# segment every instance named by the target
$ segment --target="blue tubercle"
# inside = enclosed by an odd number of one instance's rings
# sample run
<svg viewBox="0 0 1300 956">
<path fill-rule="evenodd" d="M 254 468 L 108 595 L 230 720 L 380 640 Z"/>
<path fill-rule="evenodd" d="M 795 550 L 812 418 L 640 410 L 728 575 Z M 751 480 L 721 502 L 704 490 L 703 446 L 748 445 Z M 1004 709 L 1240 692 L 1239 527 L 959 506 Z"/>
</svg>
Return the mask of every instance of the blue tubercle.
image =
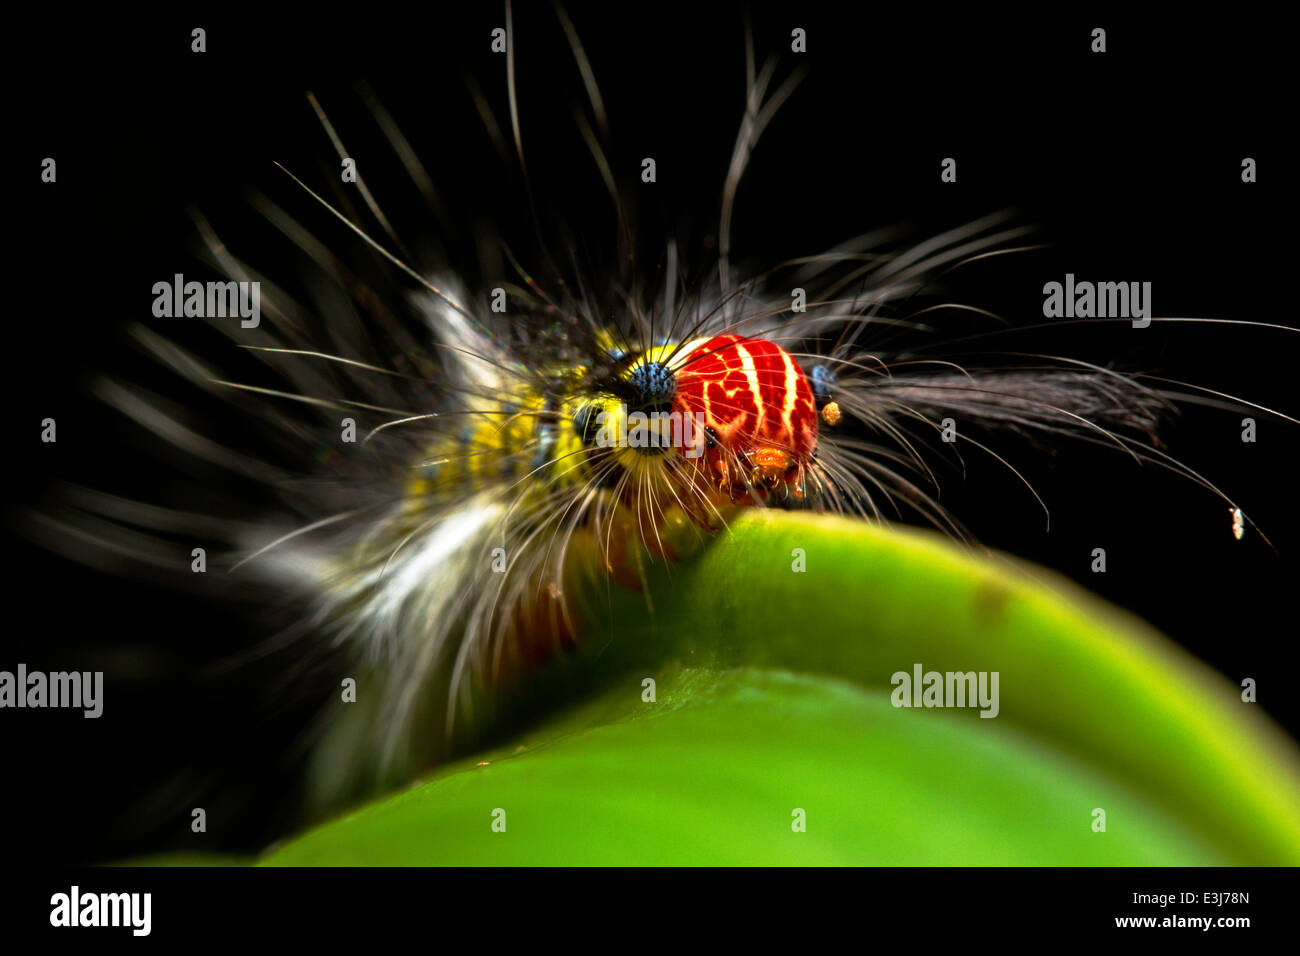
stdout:
<svg viewBox="0 0 1300 956">
<path fill-rule="evenodd" d="M 628 382 L 637 392 L 644 406 L 667 405 L 673 399 L 676 389 L 676 381 L 674 373 L 664 362 L 647 362 L 634 367 L 629 376 Z"/>
<path fill-rule="evenodd" d="M 833 390 L 836 383 L 836 376 L 828 366 L 820 364 L 813 367 L 811 371 L 811 382 L 815 397 L 819 404 L 829 402 L 832 398 Z"/>
</svg>

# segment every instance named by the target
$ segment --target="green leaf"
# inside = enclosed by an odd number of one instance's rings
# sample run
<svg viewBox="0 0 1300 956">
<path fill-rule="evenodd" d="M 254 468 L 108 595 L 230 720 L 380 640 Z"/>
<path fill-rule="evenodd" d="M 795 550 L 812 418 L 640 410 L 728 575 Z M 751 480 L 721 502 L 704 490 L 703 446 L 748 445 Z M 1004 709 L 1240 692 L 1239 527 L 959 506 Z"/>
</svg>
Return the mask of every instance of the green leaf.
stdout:
<svg viewBox="0 0 1300 956">
<path fill-rule="evenodd" d="M 574 595 L 587 621 L 582 652 L 533 682 L 534 697 L 572 706 L 501 749 L 444 769 L 417 785 L 289 841 L 264 858 L 270 864 L 898 863 L 907 864 L 1294 864 L 1300 861 L 1300 765 L 1294 744 L 1229 683 L 1144 626 L 1047 572 L 968 556 L 934 536 L 803 514 L 751 509 L 692 560 L 647 566 L 645 592 L 635 593 L 590 576 Z M 890 703 L 893 673 L 926 670 L 999 672 L 999 715 L 981 719 L 977 709 L 897 708 Z M 656 680 L 656 701 L 642 701 L 644 678 Z M 495 809 L 505 810 L 506 832 L 491 829 Z M 806 814 L 806 833 L 791 829 L 796 808 Z M 1096 809 L 1105 810 L 1106 832 L 1092 829 Z M 794 571 L 795 549 L 802 549 L 806 571 Z"/>
</svg>

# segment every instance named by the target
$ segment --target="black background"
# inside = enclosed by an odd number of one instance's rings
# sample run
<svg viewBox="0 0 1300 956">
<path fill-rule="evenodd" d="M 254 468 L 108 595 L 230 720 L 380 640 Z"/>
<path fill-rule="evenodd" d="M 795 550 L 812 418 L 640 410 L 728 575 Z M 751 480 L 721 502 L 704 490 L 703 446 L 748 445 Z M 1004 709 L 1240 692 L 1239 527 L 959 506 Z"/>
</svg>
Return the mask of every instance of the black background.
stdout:
<svg viewBox="0 0 1300 956">
<path fill-rule="evenodd" d="M 18 197 L 4 383 L 10 422 L 7 499 L 12 516 L 40 506 L 58 477 L 149 499 L 168 478 L 131 427 L 85 394 L 101 369 L 162 389 L 168 379 L 126 347 L 124 325 L 150 319 L 153 282 L 198 271 L 191 206 L 213 219 L 231 246 L 270 272 L 293 257 L 248 203 L 263 194 L 296 214 L 339 254 L 365 254 L 272 164 L 274 160 L 319 185 L 338 163 L 304 96 L 315 91 L 401 235 L 430 237 L 454 260 L 473 253 L 470 226 L 482 219 L 515 237 L 521 260 L 541 274 L 517 166 L 498 157 L 473 106 L 465 76 L 473 76 L 508 135 L 505 59 L 489 52 L 490 30 L 505 21 L 495 4 L 281 18 L 201 12 L 73 23 L 47 13 L 14 35 L 40 74 L 10 90 L 10 186 Z M 1293 243 L 1280 241 L 1278 225 L 1291 219 L 1278 132 L 1291 123 L 1267 26 L 1095 13 L 882 14 L 877 9 L 787 4 L 749 7 L 757 58 L 778 57 L 778 82 L 799 65 L 809 73 L 760 141 L 737 202 L 733 260 L 755 267 L 822 250 L 876 227 L 906 221 L 922 236 L 1013 206 L 1053 248 L 997 261 L 962 278 L 960 298 L 1027 324 L 1041 319 L 1042 283 L 1064 277 L 1152 281 L 1156 314 L 1297 324 L 1288 298 Z M 187 808 L 208 801 L 208 849 L 254 851 L 289 826 L 296 734 L 309 710 L 296 696 L 275 697 L 268 664 L 209 680 L 204 666 L 266 637 L 258 621 L 156 587 L 102 577 L 14 538 L 8 546 L 9 619 L 0 667 L 104 669 L 120 677 L 98 722 L 65 712 L 8 711 L 2 716 L 9 850 L 56 860 L 95 861 L 192 844 Z M 1262 707 L 1295 731 L 1300 720 L 1290 689 L 1297 662 L 1292 611 L 1300 532 L 1292 497 L 1298 427 L 1261 416 L 1258 443 L 1240 442 L 1240 413 L 1189 410 L 1164 433 L 1169 449 L 1236 499 L 1273 540 L 1233 541 L 1226 505 L 1191 483 L 1092 448 L 1013 452 L 1053 511 L 1051 533 L 1026 489 L 997 463 L 968 456 L 970 474 L 945 478 L 944 501 L 986 544 L 1054 568 L 1147 619 L 1234 681 L 1256 677 Z M 639 228 L 655 256 L 671 233 L 697 271 L 710 268 L 720 192 L 744 103 L 744 8 L 730 4 L 603 4 L 569 6 L 606 101 L 618 174 L 637 197 Z M 549 5 L 528 3 L 514 13 L 523 146 L 542 219 L 554 236 L 566 222 L 593 263 L 613 244 L 609 206 L 573 116 L 587 101 L 571 54 Z M 1279 331 L 1221 325 L 1128 327 L 1048 329 L 1024 344 L 1167 374 L 1295 413 L 1297 339 Z M 438 230 L 392 161 L 355 86 L 370 85 L 428 165 L 454 228 Z M 658 183 L 635 182 L 643 155 L 657 158 Z M 791 54 L 788 35 L 794 26 L 808 30 L 808 54 Z M 58 185 L 38 182 L 42 157 L 58 159 Z M 59 443 L 39 443 L 39 420 L 58 419 Z M 1091 549 L 1107 548 L 1109 573 L 1089 574 Z M 1108 53 L 1089 53 L 1092 27 L 1108 29 Z M 958 183 L 940 183 L 939 161 L 958 158 Z M 207 54 L 190 53 L 192 27 L 207 28 Z M 1259 183 L 1240 182 L 1244 156 L 1259 161 Z M 241 427 L 237 420 L 212 422 L 224 438 Z"/>
</svg>

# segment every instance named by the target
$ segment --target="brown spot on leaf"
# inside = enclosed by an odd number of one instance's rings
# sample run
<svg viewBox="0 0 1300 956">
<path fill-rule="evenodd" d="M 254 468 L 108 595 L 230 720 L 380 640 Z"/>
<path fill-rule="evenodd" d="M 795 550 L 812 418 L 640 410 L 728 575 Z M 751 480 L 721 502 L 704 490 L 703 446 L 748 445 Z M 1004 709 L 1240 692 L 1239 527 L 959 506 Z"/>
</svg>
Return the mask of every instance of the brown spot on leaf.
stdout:
<svg viewBox="0 0 1300 956">
<path fill-rule="evenodd" d="M 1010 589 L 1003 583 L 994 579 L 984 579 L 976 588 L 973 598 L 973 609 L 977 620 L 983 623 L 991 623 L 996 621 L 1000 618 L 1011 595 Z"/>
</svg>

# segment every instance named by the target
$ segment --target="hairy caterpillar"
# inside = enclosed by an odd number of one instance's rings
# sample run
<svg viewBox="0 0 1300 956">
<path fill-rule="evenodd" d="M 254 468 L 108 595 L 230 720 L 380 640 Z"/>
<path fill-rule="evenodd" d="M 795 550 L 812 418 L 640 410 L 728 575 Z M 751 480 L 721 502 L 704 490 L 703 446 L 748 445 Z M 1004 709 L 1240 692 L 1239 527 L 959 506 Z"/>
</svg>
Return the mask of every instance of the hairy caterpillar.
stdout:
<svg viewBox="0 0 1300 956">
<path fill-rule="evenodd" d="M 297 302 L 198 215 L 211 264 L 234 281 L 263 281 L 265 321 L 256 329 L 215 322 L 246 354 L 211 347 L 197 355 L 153 323 L 132 328 L 138 343 L 199 388 L 226 399 L 237 394 L 289 467 L 219 447 L 179 409 L 132 385 L 101 381 L 97 394 L 184 451 L 276 491 L 281 500 L 268 518 L 228 501 L 220 523 L 180 502 L 126 501 L 82 490 L 74 500 L 83 514 L 56 522 L 63 541 L 75 534 L 158 567 L 185 566 L 161 541 L 203 543 L 232 571 L 228 586 L 256 606 L 284 606 L 286 643 L 337 646 L 347 662 L 376 675 L 383 690 L 365 696 L 367 732 L 352 742 L 351 774 L 397 780 L 441 749 L 441 730 L 461 719 L 476 686 L 492 687 L 583 638 L 565 603 L 569 556 L 580 551 L 618 586 L 635 588 L 645 562 L 686 560 L 692 550 L 718 540 L 731 508 L 810 508 L 887 521 L 897 509 L 962 537 L 962 523 L 936 500 L 925 441 L 953 416 L 963 441 L 1001 457 L 965 424 L 1025 434 L 1048 446 L 1067 436 L 1181 470 L 1153 439 L 1174 402 L 1160 383 L 1070 358 L 995 356 L 979 363 L 890 345 L 908 325 L 947 321 L 941 340 L 978 334 L 969 309 L 940 310 L 927 295 L 964 265 L 1014 248 L 1029 232 L 1012 215 L 994 214 L 910 244 L 880 233 L 757 274 L 732 267 L 729 219 L 755 143 L 794 87 L 771 66 L 753 70 L 723 197 L 717 260 L 680 268 L 675 245 L 647 250 L 620 229 L 615 271 L 585 269 L 563 246 L 473 281 L 406 246 L 369 190 L 391 194 L 398 185 L 362 177 L 355 185 L 302 173 L 298 205 L 260 204 L 261 211 L 331 278 L 314 301 Z M 596 422 L 665 408 L 713 429 L 703 454 L 602 443 Z M 324 203 L 368 238 L 346 255 L 332 251 L 352 234 L 338 219 L 308 231 L 297 220 Z M 373 113 L 421 193 L 421 168 L 376 99 Z M 513 152 L 524 165 L 514 87 L 508 93 Z M 313 98 L 328 141 L 350 141 Z M 401 263 L 362 268 L 377 247 Z M 359 441 L 338 443 L 345 417 L 355 420 Z M 490 289 L 507 291 L 508 311 L 492 312 Z M 587 107 L 598 128 L 606 124 L 597 94 Z M 572 58 L 582 72 L 587 60 L 573 30 Z M 794 288 L 805 291 L 806 311 L 794 311 Z M 330 770 L 340 794 L 355 786 Z M 610 190 L 626 223 L 625 196 Z"/>
</svg>

